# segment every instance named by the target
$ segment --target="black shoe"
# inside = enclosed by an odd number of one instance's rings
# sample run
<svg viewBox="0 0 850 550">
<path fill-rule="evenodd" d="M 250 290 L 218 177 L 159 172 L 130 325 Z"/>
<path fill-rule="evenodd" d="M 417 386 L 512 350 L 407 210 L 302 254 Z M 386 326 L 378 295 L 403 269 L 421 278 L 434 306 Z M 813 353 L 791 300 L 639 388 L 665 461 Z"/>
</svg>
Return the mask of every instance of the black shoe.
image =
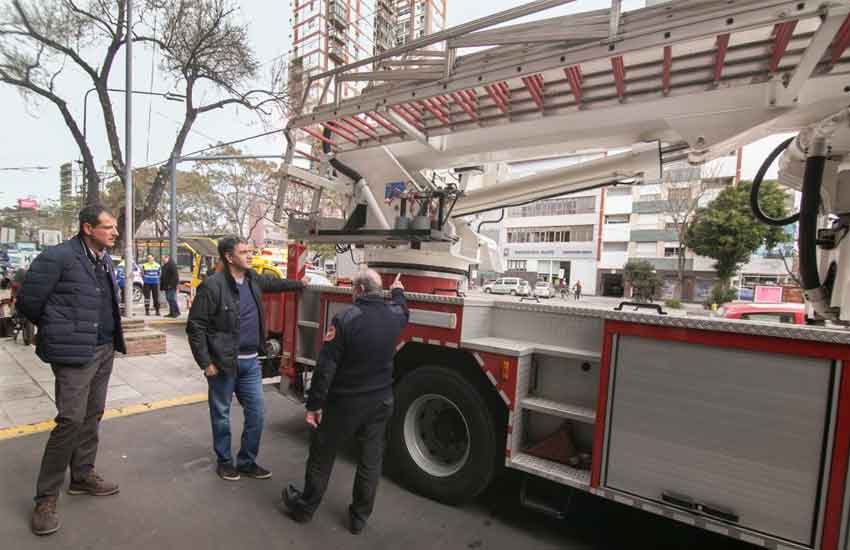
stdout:
<svg viewBox="0 0 850 550">
<path fill-rule="evenodd" d="M 237 468 L 238 472 L 242 475 L 252 478 L 257 479 L 269 479 L 272 477 L 272 473 L 268 470 L 254 463 L 250 466 L 241 466 Z"/>
<path fill-rule="evenodd" d="M 220 463 L 217 468 L 217 473 L 220 478 L 224 480 L 231 481 L 236 481 L 241 479 L 240 473 L 234 468 L 232 464 L 228 462 L 229 463 Z"/>
<path fill-rule="evenodd" d="M 290 517 L 295 521 L 299 523 L 309 523 L 313 515 L 303 510 L 300 500 L 301 492 L 292 485 L 290 483 L 282 492 L 282 499 L 289 512 Z"/>
<path fill-rule="evenodd" d="M 349 530 L 351 534 L 358 535 L 362 533 L 366 526 L 366 520 L 360 519 L 352 513 L 351 509 L 349 507 Z"/>
</svg>

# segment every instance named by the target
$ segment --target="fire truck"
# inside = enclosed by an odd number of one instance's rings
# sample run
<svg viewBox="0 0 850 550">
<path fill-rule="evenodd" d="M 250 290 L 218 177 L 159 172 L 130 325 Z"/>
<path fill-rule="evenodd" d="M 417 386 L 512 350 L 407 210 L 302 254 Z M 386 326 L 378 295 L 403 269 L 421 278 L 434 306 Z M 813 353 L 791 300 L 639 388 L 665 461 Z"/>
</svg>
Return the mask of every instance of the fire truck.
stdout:
<svg viewBox="0 0 850 550">
<path fill-rule="evenodd" d="M 563 494 L 581 492 L 766 548 L 847 549 L 850 517 L 850 373 L 843 371 L 850 356 L 850 255 L 848 248 L 850 117 L 850 3 L 846 0 L 678 0 L 625 12 L 617 0 L 607 9 L 521 22 L 516 20 L 570 2 L 540 0 L 421 38 L 373 57 L 303 78 L 296 112 L 287 125 L 286 180 L 278 195 L 283 199 L 290 184 L 314 189 L 310 211 L 289 213 L 288 277 L 302 277 L 308 243 L 336 244 L 338 267 L 369 265 L 389 282 L 399 273 L 407 290 L 411 320 L 397 346 L 395 365 L 396 410 L 388 434 L 391 462 L 409 488 L 445 503 L 460 503 L 481 493 L 503 467 L 524 473 L 529 486 L 545 482 Z M 666 163 L 687 161 L 696 165 L 724 156 L 760 138 L 782 132 L 797 132 L 767 157 L 754 183 L 753 212 L 767 224 L 799 223 L 800 262 L 809 324 L 787 325 L 680 315 L 662 310 L 554 305 L 464 295 L 471 264 L 499 270 L 493 242 L 478 235 L 470 216 L 599 187 L 657 182 Z M 330 318 L 351 304 L 350 288 L 313 285 L 298 297 L 265 296 L 271 354 L 286 393 L 304 396 Z M 802 192 L 801 211 L 785 220 L 770 219 L 759 207 L 758 184 L 775 160 L 781 183 Z M 497 163 L 555 157 L 592 148 L 611 150 L 607 156 L 514 179 L 500 177 Z M 346 205 L 343 219 L 322 217 L 322 194 L 333 193 Z"/>
</svg>

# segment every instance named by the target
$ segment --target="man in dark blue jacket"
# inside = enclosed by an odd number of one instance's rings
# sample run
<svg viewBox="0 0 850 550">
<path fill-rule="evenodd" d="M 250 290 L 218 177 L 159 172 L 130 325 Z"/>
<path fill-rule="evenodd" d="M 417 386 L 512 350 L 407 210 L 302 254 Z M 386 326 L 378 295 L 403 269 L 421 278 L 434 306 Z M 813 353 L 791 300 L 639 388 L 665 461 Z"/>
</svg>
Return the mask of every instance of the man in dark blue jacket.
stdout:
<svg viewBox="0 0 850 550">
<path fill-rule="evenodd" d="M 399 275 L 391 286 L 391 300 L 388 304 L 384 299 L 380 275 L 372 270 L 365 270 L 353 279 L 354 306 L 336 315 L 325 335 L 317 366 L 314 371 L 306 405 L 306 422 L 314 428 L 306 470 L 304 490 L 300 491 L 291 485 L 284 489 L 282 496 L 295 521 L 308 522 L 323 499 L 338 448 L 348 439 L 355 435 L 359 444 L 359 457 L 353 492 L 353 502 L 349 507 L 350 531 L 356 535 L 362 531 L 372 511 L 381 472 L 386 425 L 393 412 L 393 361 L 397 342 L 410 317 Z"/>
<path fill-rule="evenodd" d="M 46 535 L 57 531 L 60 525 L 56 508 L 59 492 L 64 482 L 66 468 L 71 470 L 70 495 L 108 496 L 119 492 L 118 485 L 103 480 L 94 469 L 98 443 L 99 424 L 104 411 L 107 391 L 115 351 L 125 352 L 113 263 L 106 250 L 114 245 L 118 233 L 116 219 L 100 205 L 85 207 L 79 214 L 79 235 L 41 253 L 32 264 L 25 278 L 17 304 L 19 311 L 37 326 L 36 351 L 38 357 L 51 365 L 55 378 L 56 427 L 52 430 L 45 449 L 37 484 L 35 509 L 32 516 L 32 529 L 35 534 Z"/>
</svg>

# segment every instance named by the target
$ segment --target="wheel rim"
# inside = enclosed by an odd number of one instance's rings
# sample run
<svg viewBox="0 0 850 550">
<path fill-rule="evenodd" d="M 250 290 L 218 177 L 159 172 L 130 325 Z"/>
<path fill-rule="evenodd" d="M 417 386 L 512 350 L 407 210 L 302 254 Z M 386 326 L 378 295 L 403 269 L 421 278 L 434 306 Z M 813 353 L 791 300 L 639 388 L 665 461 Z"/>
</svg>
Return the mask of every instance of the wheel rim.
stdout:
<svg viewBox="0 0 850 550">
<path fill-rule="evenodd" d="M 446 397 L 434 394 L 426 394 L 417 398 L 407 410 L 404 421 L 404 437 L 406 446 L 413 460 L 422 470 L 435 477 L 447 477 L 456 473 L 466 464 L 470 452 L 468 423 L 458 407 Z"/>
</svg>

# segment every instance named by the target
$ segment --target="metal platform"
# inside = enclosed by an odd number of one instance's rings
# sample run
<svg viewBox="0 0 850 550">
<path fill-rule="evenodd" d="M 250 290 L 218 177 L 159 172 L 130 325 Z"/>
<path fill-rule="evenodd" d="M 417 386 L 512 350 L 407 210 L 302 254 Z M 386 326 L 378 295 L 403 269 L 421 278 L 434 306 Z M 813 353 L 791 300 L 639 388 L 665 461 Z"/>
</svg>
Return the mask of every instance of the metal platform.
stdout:
<svg viewBox="0 0 850 550">
<path fill-rule="evenodd" d="M 591 408 L 563 403 L 549 399 L 534 397 L 528 397 L 521 400 L 520 405 L 524 409 L 568 419 L 591 424 L 595 423 L 596 417 L 595 411 Z"/>
<path fill-rule="evenodd" d="M 555 462 L 522 453 L 518 453 L 510 458 L 510 465 L 519 470 L 538 475 L 544 478 L 566 485 L 579 488 L 587 488 L 590 483 L 590 471 L 574 468 Z"/>
</svg>

